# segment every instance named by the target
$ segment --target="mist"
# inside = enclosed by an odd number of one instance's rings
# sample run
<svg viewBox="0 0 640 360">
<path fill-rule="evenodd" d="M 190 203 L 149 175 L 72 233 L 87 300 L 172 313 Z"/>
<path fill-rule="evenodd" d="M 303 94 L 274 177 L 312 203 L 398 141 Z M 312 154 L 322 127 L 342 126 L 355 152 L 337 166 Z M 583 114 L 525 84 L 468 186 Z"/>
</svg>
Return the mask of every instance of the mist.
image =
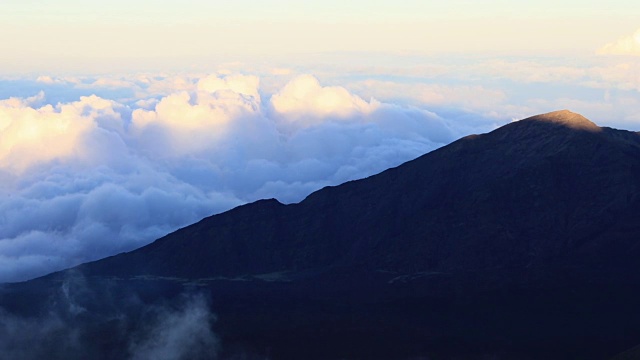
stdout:
<svg viewBox="0 0 640 360">
<path fill-rule="evenodd" d="M 44 307 L 23 309 L 23 311 L 11 312 L 0 309 L 0 351 L 4 357 L 11 359 L 105 359 L 117 358 L 134 360 L 155 359 L 217 359 L 221 345 L 214 331 L 216 316 L 210 308 L 210 299 L 205 293 L 186 289 L 176 296 L 158 303 L 146 304 L 134 288 L 117 294 L 111 292 L 110 286 L 96 288 L 89 284 L 81 273 L 73 271 L 66 274 L 63 281 L 52 292 Z"/>
</svg>

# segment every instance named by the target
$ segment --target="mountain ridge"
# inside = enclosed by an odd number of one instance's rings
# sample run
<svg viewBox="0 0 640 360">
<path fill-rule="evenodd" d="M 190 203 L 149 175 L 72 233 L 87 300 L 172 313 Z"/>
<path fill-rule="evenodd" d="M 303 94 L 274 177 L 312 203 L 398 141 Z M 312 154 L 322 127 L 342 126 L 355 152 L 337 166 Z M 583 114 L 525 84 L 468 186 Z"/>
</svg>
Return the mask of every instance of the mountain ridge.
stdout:
<svg viewBox="0 0 640 360">
<path fill-rule="evenodd" d="M 160 253 L 174 257 L 189 240 L 193 246 L 203 246 L 202 259 L 193 262 L 206 262 L 212 255 L 217 262 L 230 264 L 220 267 L 190 264 L 191 269 L 203 276 L 221 271 L 219 275 L 236 275 L 339 266 L 349 265 L 378 266 L 382 270 L 401 270 L 406 259 L 392 259 L 393 255 L 378 260 L 372 250 L 377 246 L 386 246 L 386 250 L 417 245 L 411 239 L 424 236 L 409 228 L 403 228 L 402 224 L 420 222 L 414 218 L 420 214 L 438 218 L 429 225 L 442 231 L 457 232 L 455 225 L 442 230 L 442 224 L 450 224 L 449 216 L 472 212 L 471 204 L 485 204 L 489 213 L 497 201 L 508 207 L 508 200 L 525 201 L 544 215 L 548 211 L 539 202 L 550 208 L 554 201 L 542 190 L 548 187 L 558 201 L 558 207 L 566 206 L 562 228 L 568 231 L 580 221 L 580 206 L 589 205 L 589 200 L 570 190 L 574 183 L 584 183 L 588 192 L 608 194 L 598 199 L 601 207 L 620 214 L 620 208 L 639 201 L 640 175 L 637 170 L 640 150 L 640 138 L 634 133 L 598 127 L 582 116 L 568 111 L 559 111 L 532 117 L 508 124 L 487 134 L 469 136 L 399 166 L 369 177 L 318 190 L 299 203 L 285 205 L 274 199 L 255 202 L 204 219 L 175 233 L 190 231 L 183 243 L 177 240 L 171 245 L 167 245 L 175 235 L 170 234 L 149 245 L 123 256 L 147 257 L 133 262 L 150 264 Z M 436 271 L 456 266 L 438 266 L 453 249 L 444 249 L 450 244 L 442 243 L 438 247 L 422 251 L 423 261 L 419 266 L 421 271 Z M 503 233 L 494 237 L 506 241 L 511 236 L 522 237 L 527 234 L 504 234 L 516 231 L 508 220 L 486 214 L 474 222 L 475 228 L 482 228 L 483 224 L 501 224 Z M 591 171 L 589 176 L 601 178 L 620 176 L 625 179 L 601 179 L 612 188 L 602 189 L 586 184 L 584 169 Z M 146 270 L 165 275 L 178 269 L 176 264 Z M 218 259 L 212 247 L 215 242 L 224 242 L 224 255 Z M 533 212 L 525 209 L 513 209 L 531 221 L 536 220 Z M 607 223 L 613 223 L 615 219 L 603 212 L 597 218 Z M 607 199 L 619 197 L 615 191 L 623 191 L 627 198 L 614 202 Z M 427 208 L 451 204 L 448 208 L 432 212 Z M 576 231 L 590 233 L 589 224 L 583 224 Z M 457 239 L 471 238 L 471 234 L 461 232 Z M 532 199 L 529 192 L 539 193 L 542 197 L 537 200 Z M 504 199 L 497 195 L 507 190 L 512 192 Z M 385 239 L 392 237 L 400 239 L 394 244 Z M 388 197 L 380 189 L 388 189 L 393 195 Z M 258 262 L 260 254 L 266 251 L 270 253 Z M 529 189 L 520 188 L 517 183 L 526 183 Z M 542 236 L 529 228 L 530 236 Z M 256 233 L 247 233 L 247 227 L 255 228 Z M 217 230 L 203 235 L 204 228 Z M 343 229 L 355 230 L 346 237 Z M 624 162 L 635 163 L 636 167 L 624 166 Z M 549 215 L 548 222 L 560 222 Z M 610 158 L 624 159 L 612 164 Z M 572 159 L 570 164 L 563 160 L 562 156 Z M 170 259 L 162 259 L 163 264 L 171 264 Z M 509 184 L 500 183 L 505 179 L 510 179 Z M 519 258 L 526 249 L 519 249 Z M 440 233 L 431 238 L 445 237 Z M 550 258 L 560 254 L 545 254 Z M 509 166 L 499 166 L 502 161 Z M 494 202 L 487 202 L 492 195 Z M 474 218 L 465 215 L 468 221 Z"/>
</svg>

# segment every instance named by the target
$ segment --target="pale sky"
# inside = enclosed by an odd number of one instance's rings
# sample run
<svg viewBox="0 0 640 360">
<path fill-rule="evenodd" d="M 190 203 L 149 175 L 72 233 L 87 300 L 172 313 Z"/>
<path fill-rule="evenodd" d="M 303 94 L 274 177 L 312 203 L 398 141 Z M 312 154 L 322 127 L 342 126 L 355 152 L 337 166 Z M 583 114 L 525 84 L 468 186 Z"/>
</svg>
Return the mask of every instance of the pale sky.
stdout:
<svg viewBox="0 0 640 360">
<path fill-rule="evenodd" d="M 100 67 L 112 61 L 129 61 L 133 69 L 151 58 L 155 63 L 178 66 L 199 60 L 253 56 L 288 56 L 298 54 L 342 52 L 417 52 L 427 54 L 517 54 L 561 55 L 593 53 L 606 42 L 632 32 L 638 27 L 640 8 L 635 2 L 626 0 L 600 1 L 511 1 L 496 0 L 480 1 L 357 0 L 345 1 L 240 0 L 228 1 L 184 0 L 114 0 L 106 2 L 71 0 L 46 1 L 40 0 L 3 0 L 0 5 L 0 67 L 4 70 L 28 71 L 82 68 Z"/>
</svg>

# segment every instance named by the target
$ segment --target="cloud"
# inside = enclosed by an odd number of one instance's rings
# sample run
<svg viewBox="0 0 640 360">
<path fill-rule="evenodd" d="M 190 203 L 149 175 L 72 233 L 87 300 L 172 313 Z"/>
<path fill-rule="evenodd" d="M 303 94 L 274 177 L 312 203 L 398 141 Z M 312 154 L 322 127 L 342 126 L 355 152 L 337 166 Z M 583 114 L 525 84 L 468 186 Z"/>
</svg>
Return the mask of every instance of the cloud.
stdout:
<svg viewBox="0 0 640 360">
<path fill-rule="evenodd" d="M 42 76 L 37 77 L 36 82 L 50 85 L 53 84 L 64 84 L 67 82 L 61 79 L 46 75 L 42 75 Z"/>
<path fill-rule="evenodd" d="M 28 317 L 12 313 L 0 308 L 0 351 L 5 358 L 32 360 L 44 358 L 76 358 L 91 353 L 91 349 L 83 343 L 82 338 L 87 335 L 90 331 L 79 326 L 77 320 L 87 311 L 83 306 L 78 304 L 75 298 L 78 291 L 84 289 L 83 278 L 76 278 L 67 277 L 58 289 L 52 293 L 49 299 L 49 307 L 40 313 L 32 309 Z"/>
<path fill-rule="evenodd" d="M 633 90 L 640 91 L 640 64 L 636 62 L 624 62 L 591 67 L 588 71 L 589 76 L 581 83 L 585 86 L 593 88 L 608 89 Z"/>
<path fill-rule="evenodd" d="M 361 93 L 365 93 L 371 96 L 389 101 L 412 100 L 411 103 L 417 105 L 440 106 L 455 106 L 475 110 L 481 110 L 492 109 L 504 102 L 506 99 L 506 94 L 500 90 L 488 89 L 482 86 L 459 85 L 455 86 L 447 85 L 422 83 L 401 83 L 390 81 L 373 80 L 372 79 L 359 82 L 350 83 L 348 87 Z"/>
<path fill-rule="evenodd" d="M 49 105 L 39 108 L 34 108 L 29 105 L 33 98 L 22 101 L 18 99 L 11 99 L 0 102 L 0 169 L 16 172 L 21 172 L 32 165 L 70 156 L 77 150 L 76 146 L 82 135 L 90 131 L 95 124 L 87 117 L 92 116 L 110 116 L 115 114 L 109 106 L 108 102 L 96 97 L 83 97 L 80 101 L 55 107 Z"/>
<path fill-rule="evenodd" d="M 131 360 L 167 360 L 190 359 L 216 359 L 219 348 L 219 341 L 211 329 L 211 322 L 216 319 L 211 313 L 203 296 L 187 297 L 177 310 L 170 310 L 164 307 L 152 309 L 153 317 L 150 325 L 130 346 Z"/>
<path fill-rule="evenodd" d="M 275 90 L 262 90 L 260 76 L 206 74 L 201 76 L 139 75 L 112 78 L 136 84 L 141 95 L 131 100 L 115 92 L 113 96 L 82 95 L 73 100 L 47 104 L 48 93 L 44 92 L 32 97 L 15 97 L 0 101 L 0 208 L 0 281 L 22 280 L 141 246 L 169 232 L 210 215 L 249 201 L 273 197 L 285 202 L 299 201 L 311 192 L 324 186 L 368 176 L 411 159 L 454 140 L 456 132 L 455 124 L 432 112 L 416 107 L 365 100 L 341 86 L 322 86 L 318 79 L 310 75 L 295 76 Z M 81 87 L 85 91 L 93 91 L 97 78 L 80 78 L 53 85 L 52 91 Z M 41 86 L 50 86 L 46 78 Z"/>
<path fill-rule="evenodd" d="M 102 284 L 100 289 L 92 288 L 81 273 L 74 271 L 66 274 L 59 288 L 52 290 L 48 299 L 41 301 L 46 307 L 38 309 L 29 308 L 25 314 L 12 313 L 0 308 L 0 351 L 4 358 L 31 360 L 46 358 L 57 359 L 112 358 L 134 360 L 157 359 L 177 360 L 182 359 L 216 359 L 220 349 L 220 341 L 212 329 L 216 319 L 205 296 L 198 292 L 186 291 L 173 298 L 163 299 L 162 304 L 151 304 L 141 301 L 135 289 L 130 289 L 116 296 L 110 292 L 110 284 Z"/>
<path fill-rule="evenodd" d="M 326 118 L 339 119 L 349 118 L 356 114 L 368 114 L 375 110 L 379 104 L 375 101 L 367 102 L 351 93 L 343 87 L 336 86 L 322 87 L 317 78 L 310 75 L 302 75 L 293 79 L 280 91 L 271 97 L 271 105 L 274 111 L 291 122 L 303 123 L 309 125 L 319 122 Z"/>
<path fill-rule="evenodd" d="M 198 80 L 197 87 L 198 91 L 210 93 L 214 93 L 218 91 L 228 90 L 238 94 L 255 97 L 259 102 L 260 96 L 258 92 L 259 84 L 259 78 L 255 76 L 233 75 L 222 78 L 215 75 L 211 75 Z"/>
<path fill-rule="evenodd" d="M 0 309 L 0 349 L 5 357 L 12 359 L 19 359 L 32 360 L 50 357 L 53 354 L 61 352 L 57 349 L 65 349 L 72 353 L 77 351 L 77 334 L 74 329 L 70 328 L 62 319 L 54 315 L 42 318 L 32 319 L 19 317 L 6 313 Z"/>
<path fill-rule="evenodd" d="M 597 53 L 603 55 L 623 55 L 640 56 L 640 28 L 634 34 L 627 36 L 621 38 L 611 43 L 609 43 L 598 49 Z"/>
<path fill-rule="evenodd" d="M 547 64 L 535 61 L 527 60 L 508 60 L 498 59 L 483 62 L 479 64 L 471 66 L 471 70 L 482 76 L 489 76 L 502 78 L 527 83 L 574 83 L 583 78 L 587 75 L 585 67 L 572 66 L 564 64 Z"/>
</svg>

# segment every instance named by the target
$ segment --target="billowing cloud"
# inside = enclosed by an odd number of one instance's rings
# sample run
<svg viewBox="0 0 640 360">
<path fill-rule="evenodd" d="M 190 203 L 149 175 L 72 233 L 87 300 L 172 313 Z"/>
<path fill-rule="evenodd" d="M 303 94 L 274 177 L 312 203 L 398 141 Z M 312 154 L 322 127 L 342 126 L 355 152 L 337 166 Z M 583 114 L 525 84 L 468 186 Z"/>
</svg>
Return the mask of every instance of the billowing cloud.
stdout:
<svg viewBox="0 0 640 360">
<path fill-rule="evenodd" d="M 621 38 L 611 43 L 605 45 L 597 51 L 598 54 L 607 55 L 623 55 L 640 56 L 640 28 L 634 34 L 627 36 Z"/>
<path fill-rule="evenodd" d="M 275 197 L 284 202 L 298 201 L 319 188 L 370 175 L 418 156 L 453 140 L 461 131 L 455 123 L 423 108 L 376 101 L 367 101 L 341 86 L 324 86 L 312 75 L 297 76 L 273 91 L 261 89 L 261 78 L 254 75 L 212 75 L 190 76 L 138 75 L 112 78 L 118 80 L 40 78 L 38 83 L 46 90 L 79 88 L 90 91 L 134 83 L 138 93 L 132 98 L 118 91 L 101 95 L 82 95 L 73 100 L 51 103 L 47 91 L 32 97 L 15 97 L 0 101 L 0 219 L 0 282 L 22 280 L 141 246 L 169 232 L 207 216 L 252 200 Z"/>
<path fill-rule="evenodd" d="M 276 112 L 290 121 L 303 123 L 308 125 L 319 122 L 326 118 L 345 119 L 361 113 L 368 114 L 375 110 L 379 105 L 376 101 L 367 102 L 359 97 L 352 94 L 343 87 L 336 86 L 322 87 L 317 79 L 310 75 L 303 75 L 297 77 L 290 82 L 279 92 L 273 95 L 271 99 L 271 105 Z"/>
<path fill-rule="evenodd" d="M 258 78 L 251 76 L 233 76 L 226 78 L 220 78 L 216 76 L 208 76 L 199 81 L 195 92 L 181 91 L 162 98 L 152 110 L 136 109 L 132 114 L 132 122 L 133 130 L 141 139 L 145 146 L 154 147 L 153 151 L 163 151 L 166 155 L 177 156 L 200 151 L 213 147 L 225 138 L 234 121 L 240 121 L 247 118 L 260 117 L 260 96 L 258 92 Z"/>
<path fill-rule="evenodd" d="M 82 151 L 77 146 L 82 135 L 90 131 L 96 125 L 90 118 L 118 116 L 113 110 L 109 101 L 93 97 L 82 97 L 79 101 L 54 107 L 49 105 L 38 108 L 34 108 L 29 105 L 38 98 L 22 100 L 14 98 L 0 102 L 0 168 L 16 172 L 22 172 L 27 168 L 36 164 L 74 155 L 75 151 Z"/>
<path fill-rule="evenodd" d="M 37 77 L 36 82 L 47 84 L 49 85 L 54 84 L 64 84 L 67 82 L 66 81 L 46 75 L 42 75 L 42 76 Z"/>
</svg>

